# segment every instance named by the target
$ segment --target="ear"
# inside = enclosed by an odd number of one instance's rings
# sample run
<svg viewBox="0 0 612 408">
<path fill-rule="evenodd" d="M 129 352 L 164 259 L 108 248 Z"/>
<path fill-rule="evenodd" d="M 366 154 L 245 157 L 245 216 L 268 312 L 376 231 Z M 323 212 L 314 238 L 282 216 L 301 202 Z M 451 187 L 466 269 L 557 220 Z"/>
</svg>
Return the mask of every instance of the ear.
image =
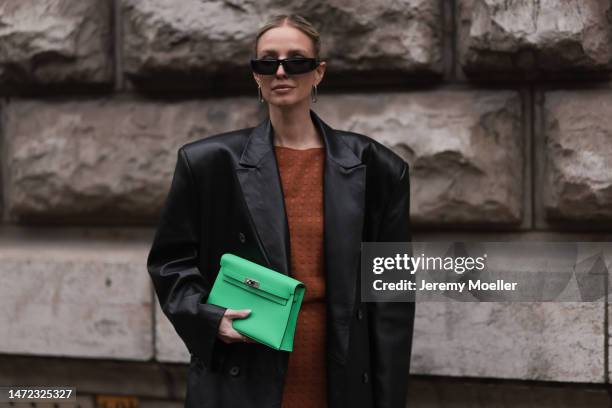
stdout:
<svg viewBox="0 0 612 408">
<path fill-rule="evenodd" d="M 325 61 L 321 61 L 319 65 L 316 69 L 315 71 L 315 75 L 316 79 L 315 84 L 318 85 L 322 80 L 324 76 L 326 68 L 326 63 Z"/>
<path fill-rule="evenodd" d="M 260 79 L 258 74 L 254 73 L 253 74 L 253 78 L 254 78 L 257 85 L 260 86 Z"/>
</svg>

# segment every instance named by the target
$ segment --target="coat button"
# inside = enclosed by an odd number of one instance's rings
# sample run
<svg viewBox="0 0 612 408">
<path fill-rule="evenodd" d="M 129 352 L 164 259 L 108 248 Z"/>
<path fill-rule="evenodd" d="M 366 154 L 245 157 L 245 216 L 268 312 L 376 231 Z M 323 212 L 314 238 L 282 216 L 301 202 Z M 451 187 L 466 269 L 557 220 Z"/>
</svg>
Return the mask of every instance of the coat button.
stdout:
<svg viewBox="0 0 612 408">
<path fill-rule="evenodd" d="M 243 232 L 239 232 L 239 238 L 240 242 L 244 244 L 246 241 L 246 237 L 244 233 Z"/>
<path fill-rule="evenodd" d="M 240 372 L 240 367 L 238 366 L 232 366 L 229 371 L 229 374 L 233 376 L 238 376 Z"/>
<path fill-rule="evenodd" d="M 363 313 L 361 308 L 362 307 L 358 308 L 357 313 L 357 318 L 358 320 L 362 320 L 363 318 Z"/>
<path fill-rule="evenodd" d="M 362 382 L 364 383 L 368 383 L 369 379 L 368 373 L 366 372 L 365 371 L 362 375 Z"/>
</svg>

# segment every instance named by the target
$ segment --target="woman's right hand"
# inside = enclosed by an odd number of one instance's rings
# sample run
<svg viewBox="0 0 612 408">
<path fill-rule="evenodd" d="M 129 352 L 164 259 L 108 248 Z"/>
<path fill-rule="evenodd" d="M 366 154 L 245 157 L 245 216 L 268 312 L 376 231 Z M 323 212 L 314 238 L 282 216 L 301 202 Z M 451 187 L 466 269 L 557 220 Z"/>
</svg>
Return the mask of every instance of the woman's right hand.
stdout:
<svg viewBox="0 0 612 408">
<path fill-rule="evenodd" d="M 255 343 L 257 342 L 245 336 L 235 330 L 232 325 L 232 321 L 236 318 L 244 318 L 248 317 L 251 311 L 249 309 L 239 310 L 231 309 L 227 308 L 221 320 L 217 336 L 219 339 L 225 343 L 234 343 L 238 342 Z"/>
</svg>

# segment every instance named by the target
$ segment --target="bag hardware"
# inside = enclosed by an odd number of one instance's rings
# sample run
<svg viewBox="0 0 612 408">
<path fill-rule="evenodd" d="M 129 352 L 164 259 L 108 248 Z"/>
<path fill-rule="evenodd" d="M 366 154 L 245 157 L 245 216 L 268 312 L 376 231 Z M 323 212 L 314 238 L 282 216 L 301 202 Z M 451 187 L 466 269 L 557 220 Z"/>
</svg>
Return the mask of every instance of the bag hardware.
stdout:
<svg viewBox="0 0 612 408">
<path fill-rule="evenodd" d="M 257 280 L 250 278 L 245 278 L 243 282 L 250 286 L 255 288 L 259 288 L 259 283 Z"/>
</svg>

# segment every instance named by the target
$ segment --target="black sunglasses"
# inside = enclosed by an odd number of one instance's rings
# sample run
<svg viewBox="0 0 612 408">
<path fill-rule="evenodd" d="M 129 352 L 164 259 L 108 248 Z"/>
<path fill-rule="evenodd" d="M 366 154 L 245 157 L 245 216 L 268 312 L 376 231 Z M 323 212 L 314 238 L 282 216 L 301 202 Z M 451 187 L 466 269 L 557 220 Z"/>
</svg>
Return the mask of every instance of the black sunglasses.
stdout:
<svg viewBox="0 0 612 408">
<path fill-rule="evenodd" d="M 314 70 L 319 65 L 320 61 L 318 58 L 314 58 L 292 57 L 293 58 L 279 59 L 251 59 L 250 63 L 253 71 L 256 73 L 264 75 L 272 75 L 276 73 L 280 64 L 282 64 L 284 69 L 287 74 L 302 74 Z"/>
</svg>

